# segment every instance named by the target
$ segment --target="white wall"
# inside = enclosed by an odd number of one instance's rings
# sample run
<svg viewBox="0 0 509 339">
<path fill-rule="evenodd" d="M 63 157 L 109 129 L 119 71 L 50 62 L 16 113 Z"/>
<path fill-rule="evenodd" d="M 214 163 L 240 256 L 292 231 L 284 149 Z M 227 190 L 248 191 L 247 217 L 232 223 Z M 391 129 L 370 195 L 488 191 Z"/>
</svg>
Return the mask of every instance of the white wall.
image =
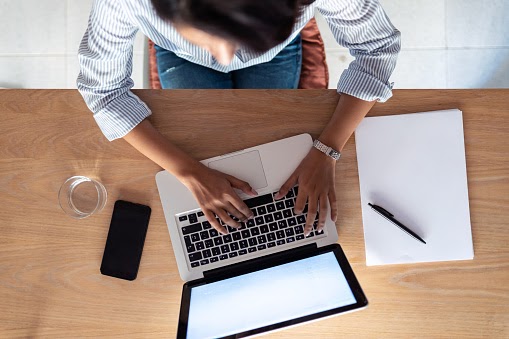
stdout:
<svg viewBox="0 0 509 339">
<path fill-rule="evenodd" d="M 397 67 L 391 80 L 395 82 L 395 88 L 468 88 L 509 87 L 509 0 L 380 0 L 394 24 L 402 33 L 402 48 Z M 79 43 L 86 27 L 92 0 L 0 0 L 0 87 L 19 88 L 74 88 L 78 70 L 76 55 Z M 326 45 L 327 59 L 331 76 L 330 87 L 334 89 L 342 71 L 352 59 L 347 50 L 338 46 L 324 22 L 318 18 Z M 147 88 L 145 40 L 139 34 L 134 49 L 133 77 L 136 88 Z"/>
</svg>

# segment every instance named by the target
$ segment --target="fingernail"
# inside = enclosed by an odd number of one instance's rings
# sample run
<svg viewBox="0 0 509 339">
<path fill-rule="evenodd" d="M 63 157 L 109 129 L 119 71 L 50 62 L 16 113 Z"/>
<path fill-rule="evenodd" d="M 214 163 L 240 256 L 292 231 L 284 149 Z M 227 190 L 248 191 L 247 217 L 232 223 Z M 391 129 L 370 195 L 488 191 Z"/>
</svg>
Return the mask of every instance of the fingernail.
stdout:
<svg viewBox="0 0 509 339">
<path fill-rule="evenodd" d="M 295 214 L 302 214 L 302 210 L 295 210 L 297 209 L 294 210 Z"/>
</svg>

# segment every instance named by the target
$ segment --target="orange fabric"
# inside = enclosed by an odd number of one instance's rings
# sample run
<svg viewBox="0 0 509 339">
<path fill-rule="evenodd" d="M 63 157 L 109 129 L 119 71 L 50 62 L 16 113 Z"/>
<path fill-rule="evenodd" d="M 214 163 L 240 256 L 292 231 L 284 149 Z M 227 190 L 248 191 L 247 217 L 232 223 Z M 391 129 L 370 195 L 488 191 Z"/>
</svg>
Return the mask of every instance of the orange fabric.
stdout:
<svg viewBox="0 0 509 339">
<path fill-rule="evenodd" d="M 313 17 L 301 31 L 302 45 L 302 66 L 299 87 L 301 89 L 324 89 L 328 88 L 329 76 L 325 53 L 324 44 L 315 20 Z M 156 53 L 153 42 L 149 40 L 149 78 L 151 89 L 161 89 L 161 85 L 159 79 L 157 67 Z"/>
</svg>

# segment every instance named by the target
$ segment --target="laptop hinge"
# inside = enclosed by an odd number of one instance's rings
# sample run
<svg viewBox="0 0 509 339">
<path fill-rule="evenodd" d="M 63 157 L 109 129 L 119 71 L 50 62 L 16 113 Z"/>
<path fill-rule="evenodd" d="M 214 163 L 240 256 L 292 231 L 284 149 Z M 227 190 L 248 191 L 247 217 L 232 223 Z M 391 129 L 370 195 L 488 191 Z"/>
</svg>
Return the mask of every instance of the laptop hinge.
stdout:
<svg viewBox="0 0 509 339">
<path fill-rule="evenodd" d="M 203 272 L 204 278 L 207 279 L 214 279 L 223 278 L 227 276 L 234 276 L 251 272 L 253 271 L 271 267 L 287 262 L 290 257 L 291 259 L 304 257 L 308 254 L 316 251 L 317 247 L 316 243 L 309 244 L 279 252 L 264 256 L 233 264 Z"/>
</svg>

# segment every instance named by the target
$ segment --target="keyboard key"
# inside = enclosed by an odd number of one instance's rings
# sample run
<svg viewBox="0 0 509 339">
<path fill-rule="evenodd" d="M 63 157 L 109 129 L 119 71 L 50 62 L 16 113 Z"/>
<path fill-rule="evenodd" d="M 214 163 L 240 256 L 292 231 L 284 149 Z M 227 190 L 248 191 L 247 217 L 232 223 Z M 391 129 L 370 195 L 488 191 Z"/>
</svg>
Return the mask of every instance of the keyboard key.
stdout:
<svg viewBox="0 0 509 339">
<path fill-rule="evenodd" d="M 192 245 L 187 245 L 186 248 L 188 253 L 191 253 L 195 251 L 196 249 L 195 250 L 195 245 L 191 244 Z"/>
<path fill-rule="evenodd" d="M 189 235 L 185 235 L 187 236 L 184 236 L 185 243 L 187 247 L 188 246 L 192 244 L 192 243 L 191 239 Z"/>
<path fill-rule="evenodd" d="M 277 211 L 279 212 L 274 213 L 274 219 L 277 221 L 283 219 L 283 215 L 281 211 Z"/>
<path fill-rule="evenodd" d="M 292 217 L 293 215 L 292 211 L 291 209 L 287 209 L 283 211 L 283 216 L 286 218 Z"/>
<path fill-rule="evenodd" d="M 314 236 L 314 232 L 311 231 L 308 236 L 305 237 L 308 238 L 309 238 Z"/>
<path fill-rule="evenodd" d="M 185 221 L 188 219 L 187 216 L 188 215 L 182 215 L 184 216 L 179 216 L 179 220 L 180 222 Z"/>
<path fill-rule="evenodd" d="M 267 225 L 264 225 L 260 226 L 260 231 L 262 234 L 270 232 L 269 231 L 269 227 Z"/>
<path fill-rule="evenodd" d="M 264 220 L 265 219 L 261 216 L 255 218 L 256 225 L 261 225 L 265 223 Z"/>
<path fill-rule="evenodd" d="M 290 237 L 285 240 L 287 241 L 285 242 L 290 243 L 295 241 L 295 238 L 294 237 Z"/>
<path fill-rule="evenodd" d="M 299 225 L 294 228 L 295 229 L 295 233 L 298 234 L 300 234 L 304 232 L 304 229 L 302 225 Z"/>
<path fill-rule="evenodd" d="M 231 242 L 230 247 L 232 251 L 237 251 L 239 248 L 239 244 L 235 242 L 233 243 L 232 244 Z"/>
<path fill-rule="evenodd" d="M 200 252 L 194 252 L 196 253 L 192 253 L 188 255 L 190 262 L 194 262 L 195 261 L 200 260 L 204 257 L 202 257 L 202 253 Z"/>
<path fill-rule="evenodd" d="M 254 238 L 251 238 L 248 240 L 249 244 L 250 247 L 255 246 L 257 245 L 257 241 L 256 238 L 252 237 Z"/>
<path fill-rule="evenodd" d="M 210 263 L 217 262 L 218 261 L 218 257 L 214 257 L 210 258 Z"/>
<path fill-rule="evenodd" d="M 201 241 L 200 241 L 195 244 L 196 248 L 196 249 L 200 251 L 204 249 L 204 243 Z"/>
<path fill-rule="evenodd" d="M 273 198 L 271 193 L 267 194 L 248 199 L 244 201 L 249 208 L 251 208 L 259 206 L 268 204 L 273 202 Z"/>
<path fill-rule="evenodd" d="M 254 236 L 258 236 L 260 233 L 260 231 L 258 227 L 254 227 L 256 228 L 252 228 L 251 231 L 251 235 Z"/>
<path fill-rule="evenodd" d="M 230 234 L 223 236 L 223 240 L 225 244 L 226 243 L 232 242 L 232 235 Z"/>
<path fill-rule="evenodd" d="M 203 251 L 202 250 L 202 254 L 204 258 L 208 258 L 212 256 L 211 250 L 207 249 Z"/>
<path fill-rule="evenodd" d="M 324 233 L 324 231 L 322 230 L 320 231 L 315 231 L 316 235 L 323 235 Z"/>
<path fill-rule="evenodd" d="M 278 229 L 277 223 L 273 222 L 275 223 L 270 223 L 269 226 L 270 231 L 277 231 Z"/>
<path fill-rule="evenodd" d="M 298 186 L 296 186 L 293 188 L 295 196 L 298 196 Z"/>
<path fill-rule="evenodd" d="M 238 253 L 237 255 L 237 252 L 233 252 L 229 253 L 229 256 L 230 258 L 237 257 Z"/>
<path fill-rule="evenodd" d="M 230 249 L 228 244 L 224 244 L 226 245 L 222 245 L 221 248 L 221 253 L 224 253 L 222 254 L 230 252 Z"/>
<path fill-rule="evenodd" d="M 258 215 L 257 212 L 256 208 L 252 208 L 251 211 L 253 212 L 253 216 L 256 217 Z"/>
<path fill-rule="evenodd" d="M 202 231 L 201 233 L 200 231 L 200 236 L 202 240 L 208 239 L 209 237 L 209 232 L 207 231 Z"/>
<path fill-rule="evenodd" d="M 285 244 L 285 240 L 283 239 L 278 240 L 276 243 L 278 246 Z"/>
<path fill-rule="evenodd" d="M 274 221 L 274 219 L 272 215 L 273 214 L 268 214 L 264 216 L 265 223 L 270 223 L 270 222 Z"/>
<path fill-rule="evenodd" d="M 280 220 L 279 222 L 278 220 L 278 225 L 280 229 L 286 228 L 287 227 L 287 223 L 286 220 Z"/>
<path fill-rule="evenodd" d="M 202 230 L 202 226 L 201 225 L 196 223 L 191 225 L 182 227 L 182 234 L 184 235 L 200 231 Z"/>
<path fill-rule="evenodd" d="M 282 210 L 286 208 L 284 202 L 285 201 L 277 201 L 276 203 L 276 207 L 278 211 Z"/>
<path fill-rule="evenodd" d="M 205 221 L 201 223 L 203 224 L 202 225 L 203 229 L 210 229 L 212 227 L 209 221 Z"/>
<path fill-rule="evenodd" d="M 249 253 L 252 253 L 257 251 L 256 247 L 250 247 L 248 250 Z"/>
<path fill-rule="evenodd" d="M 274 242 L 269 242 L 268 244 L 267 242 L 267 247 L 270 248 L 277 246 L 276 245 L 276 243 Z"/>
<path fill-rule="evenodd" d="M 219 258 L 221 260 L 223 260 L 228 259 L 228 255 L 226 254 L 222 254 L 224 255 L 220 255 Z"/>
<path fill-rule="evenodd" d="M 241 240 L 241 233 L 239 232 L 237 232 L 232 235 L 234 241 L 235 241 Z"/>
<path fill-rule="evenodd" d="M 192 266 L 194 268 L 199 266 L 200 265 L 198 261 L 194 262 L 192 262 L 191 264 L 191 268 Z"/>
<path fill-rule="evenodd" d="M 276 236 L 275 233 L 271 233 L 267 234 L 267 239 L 268 241 L 272 241 L 276 240 Z"/>
<path fill-rule="evenodd" d="M 217 234 L 219 234 L 217 230 L 213 229 L 212 229 L 209 231 L 210 237 L 215 237 L 219 235 Z"/>
<path fill-rule="evenodd" d="M 267 210 L 268 213 L 272 213 L 276 211 L 276 209 L 275 204 L 270 204 L 266 206 Z"/>
<path fill-rule="evenodd" d="M 302 234 L 300 234 L 296 236 L 296 240 L 298 240 L 296 241 L 304 239 L 304 235 Z"/>
<path fill-rule="evenodd" d="M 286 221 L 288 221 L 288 226 L 292 227 L 298 224 L 297 223 L 297 222 L 295 218 L 293 217 L 291 218 L 290 218 Z"/>
<path fill-rule="evenodd" d="M 255 226 L 255 220 L 253 219 L 249 219 L 246 224 L 247 227 L 251 227 Z"/>
<path fill-rule="evenodd" d="M 200 264 L 203 265 L 209 264 L 209 260 L 208 259 L 204 259 L 200 261 Z"/>
<path fill-rule="evenodd" d="M 291 199 L 287 200 L 285 200 L 285 205 L 287 208 L 291 208 L 294 207 L 294 201 Z"/>
<path fill-rule="evenodd" d="M 267 242 L 266 236 L 265 235 L 261 235 L 257 237 L 258 242 L 259 244 L 263 244 Z"/>
<path fill-rule="evenodd" d="M 266 249 L 266 245 L 258 245 L 257 248 L 258 250 L 262 250 Z"/>
<path fill-rule="evenodd" d="M 188 215 L 189 221 L 191 223 L 196 223 L 198 222 L 197 215 L 194 213 L 192 213 Z"/>
<path fill-rule="evenodd" d="M 223 244 L 223 239 L 220 237 L 216 237 L 218 238 L 214 238 L 214 244 L 217 246 L 219 246 Z"/>
<path fill-rule="evenodd" d="M 283 230 L 280 230 L 276 232 L 277 239 L 281 239 L 285 237 L 285 234 Z"/>
<path fill-rule="evenodd" d="M 198 217 L 203 217 L 204 215 L 205 214 L 201 211 L 197 212 L 197 214 Z"/>
<path fill-rule="evenodd" d="M 226 227 L 228 231 L 228 233 L 235 233 L 233 232 L 237 231 L 237 229 L 233 227 L 227 225 Z"/>
<path fill-rule="evenodd" d="M 287 228 L 285 231 L 285 233 L 287 237 L 294 236 L 295 234 L 293 228 Z"/>
<path fill-rule="evenodd" d="M 214 246 L 214 244 L 213 240 L 209 239 L 208 239 L 203 243 L 205 243 L 205 247 L 208 248 L 210 248 Z"/>
<path fill-rule="evenodd" d="M 247 248 L 248 246 L 248 241 L 246 240 L 241 240 L 239 243 L 241 249 Z"/>
<path fill-rule="evenodd" d="M 191 240 L 194 242 L 200 241 L 200 237 L 198 233 L 193 233 L 195 234 L 191 234 Z"/>
<path fill-rule="evenodd" d="M 241 249 L 243 250 L 238 251 L 239 256 L 240 255 L 244 255 L 248 253 L 246 249 Z"/>
<path fill-rule="evenodd" d="M 297 218 L 297 223 L 300 224 L 305 224 L 306 220 L 306 217 L 305 216 L 301 214 L 302 215 L 298 215 Z"/>
<path fill-rule="evenodd" d="M 249 238 L 251 235 L 249 230 L 242 230 L 241 232 L 243 240 L 244 239 Z"/>
<path fill-rule="evenodd" d="M 291 188 L 286 195 L 285 197 L 288 199 L 293 198 L 295 196 L 293 191 Z"/>
<path fill-rule="evenodd" d="M 257 209 L 258 215 L 263 215 L 267 213 L 266 207 L 264 206 L 259 207 Z"/>
<path fill-rule="evenodd" d="M 221 253 L 220 248 L 218 247 L 214 247 L 213 249 L 212 247 L 212 251 L 211 249 L 213 255 L 216 256 L 220 255 Z"/>
</svg>

